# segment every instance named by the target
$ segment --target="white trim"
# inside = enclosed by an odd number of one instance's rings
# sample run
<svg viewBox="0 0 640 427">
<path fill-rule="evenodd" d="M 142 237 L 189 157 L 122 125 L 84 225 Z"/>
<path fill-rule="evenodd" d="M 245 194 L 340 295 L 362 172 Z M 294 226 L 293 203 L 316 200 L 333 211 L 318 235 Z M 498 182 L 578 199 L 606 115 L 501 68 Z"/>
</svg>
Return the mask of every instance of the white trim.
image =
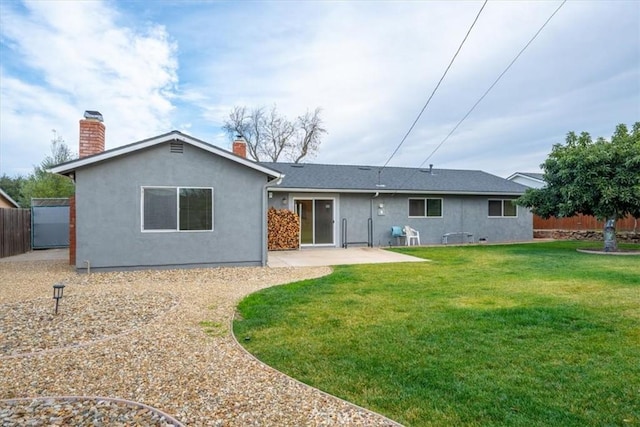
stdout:
<svg viewBox="0 0 640 427">
<path fill-rule="evenodd" d="M 163 186 L 145 185 L 140 187 L 140 224 L 142 233 L 190 233 L 213 232 L 215 229 L 214 196 L 215 192 L 213 187 L 189 186 Z M 144 228 L 144 189 L 176 189 L 176 229 L 152 229 L 148 230 Z M 211 229 L 205 230 L 180 230 L 180 189 L 207 189 L 211 190 Z"/>
<path fill-rule="evenodd" d="M 512 182 L 525 186 L 529 188 L 542 188 L 546 186 L 546 182 L 542 179 L 537 178 L 532 176 L 525 173 L 516 172 L 507 178 L 506 179 Z"/>
<path fill-rule="evenodd" d="M 248 167 L 276 178 L 283 178 L 284 174 L 256 163 L 227 151 L 177 131 L 172 132 L 100 153 L 62 164 L 49 169 L 50 173 L 67 174 L 74 171 L 79 168 L 144 149 L 160 144 L 176 140 L 186 143 L 211 153 Z"/>
<path fill-rule="evenodd" d="M 544 179 L 539 179 L 526 173 L 518 172 L 516 172 L 505 179 L 513 181 L 512 180 L 517 177 L 525 178 L 541 183 L 545 183 Z"/>
<path fill-rule="evenodd" d="M 7 201 L 15 206 L 15 208 L 20 208 L 20 205 L 14 200 L 5 192 L 0 188 L 0 195 L 2 195 Z"/>
</svg>

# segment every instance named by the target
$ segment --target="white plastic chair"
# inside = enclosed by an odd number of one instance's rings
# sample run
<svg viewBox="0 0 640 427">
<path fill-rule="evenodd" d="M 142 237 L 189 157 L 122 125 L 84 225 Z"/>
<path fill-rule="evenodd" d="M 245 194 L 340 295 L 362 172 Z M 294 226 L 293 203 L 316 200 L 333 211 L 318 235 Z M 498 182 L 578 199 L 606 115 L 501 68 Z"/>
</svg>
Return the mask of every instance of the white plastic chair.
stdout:
<svg viewBox="0 0 640 427">
<path fill-rule="evenodd" d="M 407 225 L 404 227 L 404 231 L 406 236 L 406 244 L 407 246 L 411 246 L 412 241 L 414 241 L 416 245 L 420 245 L 420 236 L 418 231 L 414 229 Z"/>
</svg>

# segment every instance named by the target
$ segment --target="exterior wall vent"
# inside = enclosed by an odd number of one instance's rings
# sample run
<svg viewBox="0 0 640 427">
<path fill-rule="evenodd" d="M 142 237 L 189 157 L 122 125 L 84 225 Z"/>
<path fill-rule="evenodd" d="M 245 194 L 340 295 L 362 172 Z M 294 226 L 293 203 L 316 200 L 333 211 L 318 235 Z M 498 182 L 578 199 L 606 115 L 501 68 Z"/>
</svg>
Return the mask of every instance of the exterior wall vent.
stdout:
<svg viewBox="0 0 640 427">
<path fill-rule="evenodd" d="M 170 144 L 170 152 L 173 153 L 182 154 L 184 149 L 183 144 L 183 142 L 177 141 L 172 141 Z"/>
</svg>

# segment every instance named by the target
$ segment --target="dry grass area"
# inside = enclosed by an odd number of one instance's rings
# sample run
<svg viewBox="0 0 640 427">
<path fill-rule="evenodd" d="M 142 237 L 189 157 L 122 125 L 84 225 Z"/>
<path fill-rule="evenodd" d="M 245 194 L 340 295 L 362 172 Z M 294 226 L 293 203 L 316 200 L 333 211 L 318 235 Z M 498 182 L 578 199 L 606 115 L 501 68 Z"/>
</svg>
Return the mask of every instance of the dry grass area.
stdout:
<svg viewBox="0 0 640 427">
<path fill-rule="evenodd" d="M 318 425 L 393 425 L 389 420 L 307 387 L 257 362 L 235 343 L 229 331 L 229 321 L 240 298 L 259 289 L 283 283 L 322 276 L 331 272 L 327 267 L 301 268 L 230 268 L 77 274 L 63 261 L 3 262 L 0 266 L 0 372 L 0 399 L 51 396 L 100 396 L 132 400 L 160 409 L 189 426 Z M 66 285 L 58 316 L 53 316 L 52 284 L 63 281 Z"/>
</svg>

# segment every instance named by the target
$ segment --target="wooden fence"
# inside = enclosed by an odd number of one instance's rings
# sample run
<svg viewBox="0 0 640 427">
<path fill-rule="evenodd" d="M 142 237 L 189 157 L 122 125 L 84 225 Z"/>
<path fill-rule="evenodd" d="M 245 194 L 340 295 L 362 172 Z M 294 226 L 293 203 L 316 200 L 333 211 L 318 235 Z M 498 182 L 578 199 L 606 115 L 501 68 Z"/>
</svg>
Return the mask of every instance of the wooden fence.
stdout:
<svg viewBox="0 0 640 427">
<path fill-rule="evenodd" d="M 602 230 L 604 226 L 604 221 L 597 221 L 595 217 L 590 216 L 578 215 L 573 217 L 563 218 L 558 218 L 552 217 L 548 219 L 544 219 L 534 214 L 533 221 L 533 226 L 534 230 Z M 640 231 L 640 220 L 636 221 L 633 217 L 629 216 L 616 222 L 616 231 Z"/>
<path fill-rule="evenodd" d="M 26 209 L 0 208 L 0 258 L 21 254 L 31 250 L 31 211 Z"/>
</svg>

